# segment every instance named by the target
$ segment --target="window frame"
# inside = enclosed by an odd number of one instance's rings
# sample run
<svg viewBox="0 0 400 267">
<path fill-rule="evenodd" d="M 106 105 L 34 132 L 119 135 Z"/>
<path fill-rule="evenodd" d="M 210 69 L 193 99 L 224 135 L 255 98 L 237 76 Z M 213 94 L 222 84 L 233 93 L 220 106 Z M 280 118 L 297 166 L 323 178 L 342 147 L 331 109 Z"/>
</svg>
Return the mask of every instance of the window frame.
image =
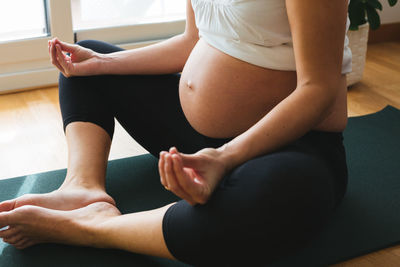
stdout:
<svg viewBox="0 0 400 267">
<path fill-rule="evenodd" d="M 171 21 L 118 26 L 112 27 L 73 31 L 71 4 L 71 0 L 45 0 L 50 36 L 4 42 L 0 43 L 0 93 L 4 93 L 27 90 L 39 87 L 56 86 L 59 72 L 51 63 L 49 58 L 47 42 L 55 37 L 67 42 L 72 43 L 82 40 L 89 39 L 93 39 L 105 41 L 120 46 L 125 49 L 131 49 L 148 45 L 161 41 L 183 32 L 185 27 L 185 19 Z"/>
<path fill-rule="evenodd" d="M 73 42 L 74 38 L 72 27 L 72 22 L 70 1 L 61 0 L 46 0 L 47 20 L 50 34 L 49 36 L 18 40 L 13 40 L 6 42 L 0 43 L 0 49 L 1 53 L 0 62 L 0 93 L 23 88 L 31 87 L 44 86 L 56 83 L 58 73 L 56 69 L 52 67 L 48 55 L 47 42 L 56 36 L 68 42 Z"/>
<path fill-rule="evenodd" d="M 185 27 L 185 19 L 180 20 L 152 23 L 118 26 L 104 28 L 81 30 L 76 31 L 75 35 L 76 41 L 91 39 L 99 40 L 118 45 L 145 42 L 155 40 L 161 40 L 166 39 L 183 32 Z"/>
</svg>

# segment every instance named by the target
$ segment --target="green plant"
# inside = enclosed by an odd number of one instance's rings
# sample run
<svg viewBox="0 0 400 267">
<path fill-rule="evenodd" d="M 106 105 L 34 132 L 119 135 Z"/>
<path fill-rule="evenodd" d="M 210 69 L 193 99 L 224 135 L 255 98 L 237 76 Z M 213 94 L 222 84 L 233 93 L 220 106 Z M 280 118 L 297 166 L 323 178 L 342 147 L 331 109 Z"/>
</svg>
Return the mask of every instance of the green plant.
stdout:
<svg viewBox="0 0 400 267">
<path fill-rule="evenodd" d="M 382 4 L 377 0 L 350 0 L 348 9 L 349 17 L 351 23 L 350 26 L 350 30 L 358 30 L 358 26 L 363 24 L 367 22 L 370 24 L 370 28 L 374 30 L 380 27 L 380 17 L 377 11 L 378 10 L 382 11 Z M 389 6 L 394 6 L 397 2 L 397 0 L 388 0 Z"/>
</svg>

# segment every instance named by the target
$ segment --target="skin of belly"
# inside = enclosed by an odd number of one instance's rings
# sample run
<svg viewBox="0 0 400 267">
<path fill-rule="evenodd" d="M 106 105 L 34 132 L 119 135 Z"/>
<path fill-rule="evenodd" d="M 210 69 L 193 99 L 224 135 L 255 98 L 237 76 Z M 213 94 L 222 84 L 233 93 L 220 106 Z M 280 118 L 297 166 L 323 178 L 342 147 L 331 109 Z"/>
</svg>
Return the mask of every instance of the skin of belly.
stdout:
<svg viewBox="0 0 400 267">
<path fill-rule="evenodd" d="M 292 92 L 297 87 L 296 71 L 284 71 L 268 69 L 256 66 L 232 57 L 216 49 L 200 39 L 191 53 L 182 72 L 179 88 L 180 101 L 185 115 L 192 127 L 202 134 L 213 138 L 223 138 L 236 136 L 247 130 L 264 116 L 275 106 Z M 316 127 L 317 130 L 340 131 L 344 128 L 347 121 L 347 111 L 346 94 L 340 94 L 331 112 L 321 124 Z"/>
</svg>

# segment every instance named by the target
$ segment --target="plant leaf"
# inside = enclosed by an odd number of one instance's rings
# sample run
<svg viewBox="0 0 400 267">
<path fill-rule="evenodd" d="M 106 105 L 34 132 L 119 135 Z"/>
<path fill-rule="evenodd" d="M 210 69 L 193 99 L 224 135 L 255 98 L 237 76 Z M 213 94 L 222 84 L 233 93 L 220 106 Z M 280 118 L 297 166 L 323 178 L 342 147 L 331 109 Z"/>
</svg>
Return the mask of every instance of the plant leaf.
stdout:
<svg viewBox="0 0 400 267">
<path fill-rule="evenodd" d="M 350 25 L 349 28 L 349 30 L 354 31 L 358 30 L 360 28 L 356 25 L 352 25 L 354 26 Z"/>
<path fill-rule="evenodd" d="M 368 5 L 376 9 L 378 9 L 382 11 L 382 4 L 377 0 L 369 0 L 367 1 L 367 5 Z"/>
<path fill-rule="evenodd" d="M 362 2 L 359 0 L 351 0 L 348 8 L 349 18 L 351 23 L 350 26 L 350 30 L 357 30 L 359 25 L 366 23 L 366 18 L 365 20 L 366 12 L 365 14 L 366 5 Z"/>
<path fill-rule="evenodd" d="M 374 30 L 380 27 L 380 19 L 379 15 L 376 10 L 375 8 L 368 6 L 366 8 L 367 13 L 368 21 L 372 30 Z"/>
<path fill-rule="evenodd" d="M 394 6 L 397 2 L 397 0 L 388 0 L 388 2 L 390 6 Z"/>
</svg>

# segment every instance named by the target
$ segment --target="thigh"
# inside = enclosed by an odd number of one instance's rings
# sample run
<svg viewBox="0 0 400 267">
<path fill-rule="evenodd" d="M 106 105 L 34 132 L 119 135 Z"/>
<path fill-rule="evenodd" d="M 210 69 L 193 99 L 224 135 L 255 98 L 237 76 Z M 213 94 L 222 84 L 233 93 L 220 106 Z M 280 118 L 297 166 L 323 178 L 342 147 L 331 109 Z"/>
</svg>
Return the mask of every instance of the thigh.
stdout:
<svg viewBox="0 0 400 267">
<path fill-rule="evenodd" d="M 165 215 L 163 224 L 166 243 L 172 254 L 180 260 L 199 266 L 210 264 L 211 258 L 213 263 L 230 266 L 253 260 L 256 265 L 260 260 L 264 264 L 271 262 L 300 247 L 310 240 L 324 225 L 332 212 L 334 204 L 333 179 L 331 171 L 324 161 L 306 152 L 288 149 L 253 159 L 240 166 L 224 179 L 208 203 L 204 205 L 190 206 L 186 201 L 180 201 L 169 209 Z"/>
<path fill-rule="evenodd" d="M 109 107 L 110 104 L 106 96 L 109 90 L 107 83 L 108 76 L 101 75 L 95 76 L 79 76 L 67 78 L 60 73 L 59 80 L 59 100 L 63 122 L 64 130 L 69 123 L 76 121 L 85 121 L 94 123 L 103 128 L 110 136 L 112 139 L 114 130 L 114 117 Z M 124 50 L 109 43 L 93 40 L 85 40 L 77 43 L 79 45 L 100 53 L 110 53 Z"/>
<path fill-rule="evenodd" d="M 160 151 L 169 149 L 170 147 L 175 146 L 181 151 L 187 153 L 193 153 L 205 147 L 216 147 L 221 145 L 228 141 L 228 139 L 216 139 L 207 137 L 197 132 L 190 124 L 187 120 L 182 110 L 179 97 L 179 86 L 180 74 L 167 74 L 165 75 L 131 75 L 121 76 L 116 79 L 109 79 L 109 87 L 114 89 L 109 91 L 108 97 L 113 104 L 114 113 L 115 117 L 128 133 L 140 144 L 153 155 L 158 157 Z"/>
<path fill-rule="evenodd" d="M 112 136 L 114 128 L 114 116 L 123 127 L 137 142 L 154 155 L 158 157 L 160 150 L 167 150 L 173 146 L 186 153 L 193 153 L 205 147 L 216 147 L 225 143 L 229 139 L 216 139 L 203 136 L 191 127 L 182 110 L 179 97 L 179 86 L 180 74 L 167 74 L 163 75 L 108 75 L 66 78 L 61 75 L 60 82 L 60 103 L 63 113 L 64 125 L 78 117 L 96 123 L 102 127 Z M 100 53 L 109 53 L 123 50 L 111 44 L 97 41 L 90 40 L 77 43 Z"/>
</svg>

